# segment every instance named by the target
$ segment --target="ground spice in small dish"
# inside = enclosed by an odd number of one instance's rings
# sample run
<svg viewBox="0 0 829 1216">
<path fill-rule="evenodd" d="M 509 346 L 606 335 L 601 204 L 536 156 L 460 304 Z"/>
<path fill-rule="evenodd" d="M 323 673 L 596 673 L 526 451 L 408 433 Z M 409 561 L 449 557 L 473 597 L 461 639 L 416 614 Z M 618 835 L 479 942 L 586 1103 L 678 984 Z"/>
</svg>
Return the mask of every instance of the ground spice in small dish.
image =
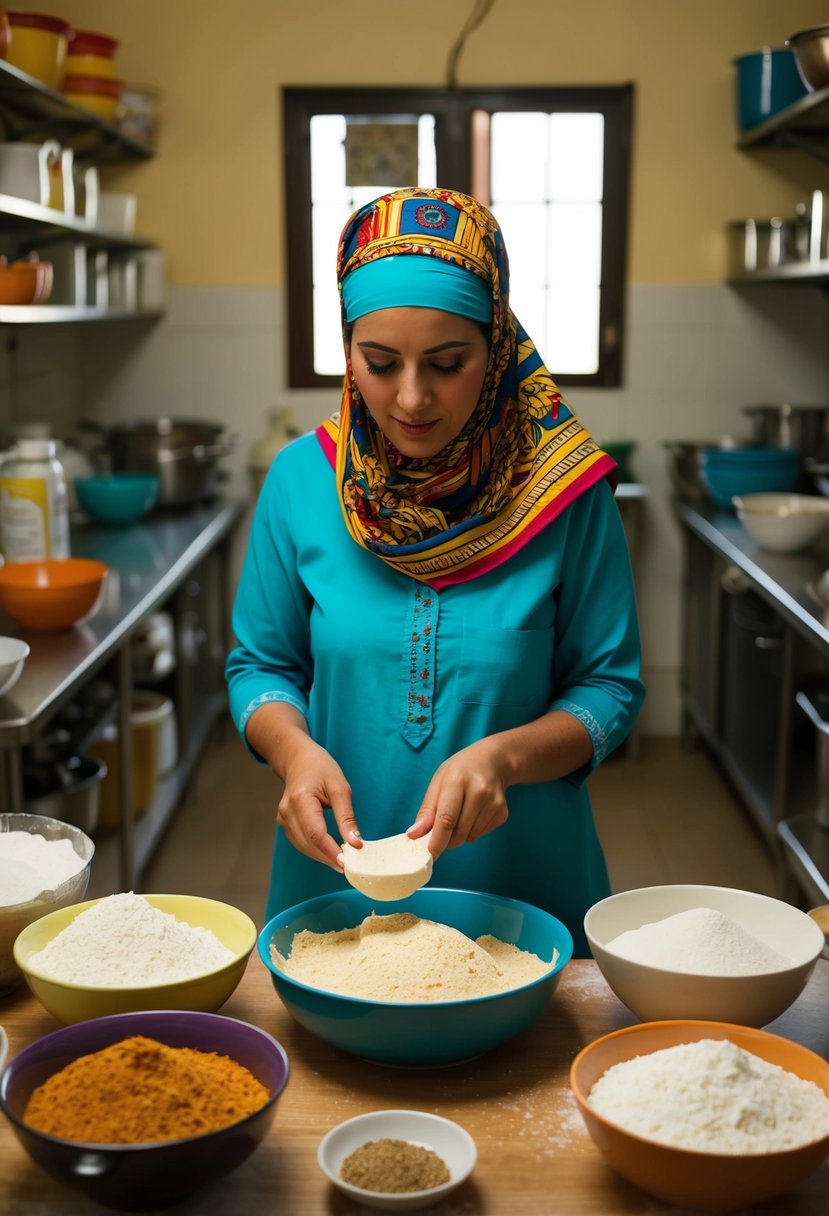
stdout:
<svg viewBox="0 0 829 1216">
<path fill-rule="evenodd" d="M 143 1036 L 132 1036 L 93 1053 L 80 1057 L 51 1076 L 31 1093 L 22 1121 L 35 1130 L 61 1139 L 98 1144 L 144 1144 L 199 1136 L 228 1126 L 266 1105 L 270 1092 L 243 1066 L 227 1056 L 185 1048 L 174 1048 Z"/>
<path fill-rule="evenodd" d="M 391 1193 L 400 1193 L 424 1190 L 448 1183 L 451 1179 L 447 1164 L 433 1150 L 398 1139 L 385 1138 L 365 1143 L 345 1158 L 341 1165 L 340 1178 L 349 1185 L 369 1191 Z"/>
</svg>

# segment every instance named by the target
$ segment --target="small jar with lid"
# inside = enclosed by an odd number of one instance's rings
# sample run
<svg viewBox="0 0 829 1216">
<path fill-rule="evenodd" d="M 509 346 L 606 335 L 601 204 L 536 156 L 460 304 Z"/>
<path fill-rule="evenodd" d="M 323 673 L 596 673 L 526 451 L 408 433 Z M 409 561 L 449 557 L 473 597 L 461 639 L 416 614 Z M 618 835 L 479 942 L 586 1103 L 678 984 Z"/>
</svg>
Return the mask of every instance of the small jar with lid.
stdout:
<svg viewBox="0 0 829 1216">
<path fill-rule="evenodd" d="M 21 439 L 0 467 L 0 530 L 5 561 L 12 562 L 68 557 L 70 552 L 67 484 L 64 469 L 57 455 L 57 443 L 52 439 Z"/>
</svg>

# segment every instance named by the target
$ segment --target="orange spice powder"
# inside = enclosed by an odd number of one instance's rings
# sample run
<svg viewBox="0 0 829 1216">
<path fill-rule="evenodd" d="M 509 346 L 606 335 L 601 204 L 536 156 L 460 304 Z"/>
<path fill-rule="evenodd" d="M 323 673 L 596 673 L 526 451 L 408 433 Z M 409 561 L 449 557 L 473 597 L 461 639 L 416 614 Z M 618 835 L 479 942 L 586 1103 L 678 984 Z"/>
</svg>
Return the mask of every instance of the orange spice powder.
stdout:
<svg viewBox="0 0 829 1216">
<path fill-rule="evenodd" d="M 142 1036 L 132 1036 L 99 1051 L 78 1058 L 34 1089 L 23 1114 L 23 1121 L 37 1131 L 63 1139 L 104 1144 L 148 1143 L 197 1136 L 228 1126 L 261 1108 L 269 1100 L 269 1091 L 243 1066 L 227 1056 L 185 1048 L 174 1048 Z"/>
</svg>

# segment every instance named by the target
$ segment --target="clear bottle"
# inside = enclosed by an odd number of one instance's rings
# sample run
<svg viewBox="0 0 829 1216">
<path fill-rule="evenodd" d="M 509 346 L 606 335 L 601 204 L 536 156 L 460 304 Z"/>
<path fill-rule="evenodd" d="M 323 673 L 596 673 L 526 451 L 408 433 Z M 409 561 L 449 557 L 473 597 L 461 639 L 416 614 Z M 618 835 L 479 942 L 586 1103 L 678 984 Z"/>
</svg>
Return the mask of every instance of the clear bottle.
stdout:
<svg viewBox="0 0 829 1216">
<path fill-rule="evenodd" d="M 51 439 L 20 439 L 7 460 L 0 465 L 0 532 L 2 536 L 2 547 L 6 562 L 68 557 L 70 552 L 67 484 L 64 469 L 56 454 L 58 445 Z"/>
</svg>

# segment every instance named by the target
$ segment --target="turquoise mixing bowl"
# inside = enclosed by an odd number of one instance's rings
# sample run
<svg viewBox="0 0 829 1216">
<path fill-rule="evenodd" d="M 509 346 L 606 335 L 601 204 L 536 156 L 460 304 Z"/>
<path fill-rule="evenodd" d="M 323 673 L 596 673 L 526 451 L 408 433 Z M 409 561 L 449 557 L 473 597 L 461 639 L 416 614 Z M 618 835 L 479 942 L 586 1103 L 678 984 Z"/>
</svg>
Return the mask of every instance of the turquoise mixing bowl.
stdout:
<svg viewBox="0 0 829 1216">
<path fill-rule="evenodd" d="M 258 952 L 284 1005 L 298 1023 L 333 1046 L 368 1060 L 396 1066 L 442 1066 L 472 1058 L 510 1039 L 530 1025 L 546 1007 L 573 952 L 573 940 L 567 928 L 549 913 L 523 902 L 476 892 L 424 887 L 403 901 L 377 903 L 353 889 L 318 897 L 284 910 L 265 925 L 258 938 Z M 382 915 L 405 912 L 455 928 L 473 939 L 487 933 L 550 962 L 549 970 L 537 980 L 518 989 L 489 996 L 438 1002 L 392 1002 L 339 995 L 293 980 L 272 961 L 270 950 L 272 943 L 283 957 L 289 957 L 294 936 L 303 929 L 321 933 L 354 927 L 373 912 Z"/>
<path fill-rule="evenodd" d="M 775 492 L 785 493 L 795 490 L 800 473 L 800 457 L 793 448 L 750 447 L 738 449 L 707 449 L 700 453 L 701 477 L 709 497 L 715 505 L 733 511 L 733 498 L 756 493 Z"/>
<path fill-rule="evenodd" d="M 160 479 L 158 474 L 123 472 L 75 478 L 74 487 L 79 506 L 89 515 L 100 523 L 110 526 L 124 526 L 137 521 L 147 515 L 155 505 L 159 495 Z"/>
</svg>

